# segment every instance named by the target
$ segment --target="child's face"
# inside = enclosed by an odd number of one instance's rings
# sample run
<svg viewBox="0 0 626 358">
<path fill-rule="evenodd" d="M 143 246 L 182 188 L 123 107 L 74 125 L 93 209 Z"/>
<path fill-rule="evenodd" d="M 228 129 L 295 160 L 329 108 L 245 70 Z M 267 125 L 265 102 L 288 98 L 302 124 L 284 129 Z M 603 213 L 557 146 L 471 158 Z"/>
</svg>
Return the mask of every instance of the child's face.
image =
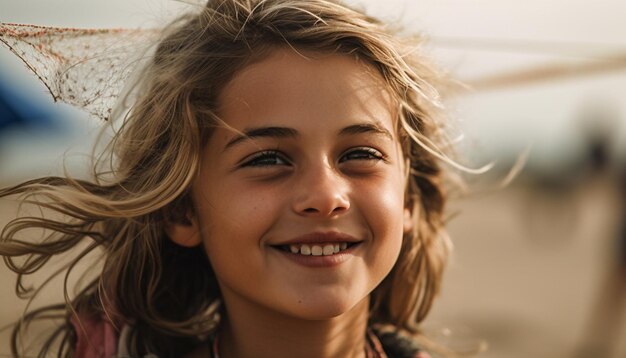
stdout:
<svg viewBox="0 0 626 358">
<path fill-rule="evenodd" d="M 380 77 L 374 69 L 348 56 L 308 53 L 308 60 L 291 50 L 278 49 L 265 59 L 241 70 L 222 92 L 220 115 L 228 125 L 250 136 L 246 139 L 232 130 L 220 128 L 213 133 L 205 149 L 199 175 L 192 188 L 194 206 L 193 229 L 197 229 L 220 285 L 228 309 L 244 305 L 307 319 L 330 318 L 346 312 L 364 300 L 391 270 L 399 255 L 403 233 L 409 227 L 404 205 L 405 184 L 403 158 L 395 129 L 395 116 Z"/>
</svg>

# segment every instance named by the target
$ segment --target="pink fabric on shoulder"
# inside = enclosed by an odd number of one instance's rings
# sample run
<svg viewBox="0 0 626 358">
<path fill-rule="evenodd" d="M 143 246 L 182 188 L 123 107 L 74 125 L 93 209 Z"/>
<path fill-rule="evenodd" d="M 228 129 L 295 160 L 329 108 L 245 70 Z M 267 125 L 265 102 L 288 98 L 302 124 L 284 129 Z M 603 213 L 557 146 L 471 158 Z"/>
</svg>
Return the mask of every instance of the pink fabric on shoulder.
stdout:
<svg viewBox="0 0 626 358">
<path fill-rule="evenodd" d="M 108 358 L 115 357 L 117 348 L 118 334 L 114 326 L 106 317 L 84 314 L 80 313 L 77 317 L 72 317 L 71 322 L 77 334 L 77 342 L 74 355 L 75 358 Z"/>
</svg>

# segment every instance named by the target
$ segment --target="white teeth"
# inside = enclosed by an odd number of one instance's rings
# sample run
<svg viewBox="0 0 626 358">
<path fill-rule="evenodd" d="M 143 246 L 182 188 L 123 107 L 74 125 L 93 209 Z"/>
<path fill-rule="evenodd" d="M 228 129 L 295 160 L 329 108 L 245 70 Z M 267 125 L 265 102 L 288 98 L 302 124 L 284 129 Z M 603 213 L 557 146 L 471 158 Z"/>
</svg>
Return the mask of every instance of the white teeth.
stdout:
<svg viewBox="0 0 626 358">
<path fill-rule="evenodd" d="M 311 248 L 311 254 L 314 256 L 320 256 L 323 254 L 323 250 L 321 246 L 315 245 L 314 244 Z"/>
<path fill-rule="evenodd" d="M 298 244 L 293 244 L 289 245 L 289 251 L 294 254 L 298 254 L 308 256 L 310 255 L 315 256 L 328 256 L 333 255 L 342 251 L 348 248 L 348 243 L 342 243 L 320 245 Z"/>
<path fill-rule="evenodd" d="M 325 245 L 323 248 L 323 255 L 332 255 L 334 252 L 334 245 L 330 244 L 329 245 Z"/>
</svg>

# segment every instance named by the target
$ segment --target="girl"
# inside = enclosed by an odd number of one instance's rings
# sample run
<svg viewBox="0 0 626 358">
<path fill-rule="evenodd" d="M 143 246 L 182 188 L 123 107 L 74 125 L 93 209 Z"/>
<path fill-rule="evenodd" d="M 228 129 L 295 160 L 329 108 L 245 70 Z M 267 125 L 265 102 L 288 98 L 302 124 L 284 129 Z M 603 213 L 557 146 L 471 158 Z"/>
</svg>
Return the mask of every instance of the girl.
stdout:
<svg viewBox="0 0 626 358">
<path fill-rule="evenodd" d="M 17 294 L 25 294 L 21 278 L 44 267 L 50 258 L 67 252 L 75 255 L 65 268 L 67 274 L 91 252 L 101 252 L 104 258 L 97 277 L 66 303 L 29 312 L 15 327 L 11 346 L 15 356 L 21 356 L 20 335 L 25 325 L 36 320 L 62 317 L 63 323 L 50 335 L 38 354 L 81 357 L 143 356 L 180 357 L 428 357 L 418 324 L 425 318 L 439 289 L 448 246 L 442 220 L 445 198 L 440 160 L 446 161 L 435 87 L 439 77 L 412 49 L 395 38 L 376 20 L 332 0 L 210 0 L 206 7 L 173 23 L 160 41 L 134 92 L 137 97 L 108 148 L 110 171 L 100 170 L 91 181 L 54 177 L 40 178 L 0 191 L 0 197 L 17 196 L 59 215 L 48 218 L 20 217 L 3 229 L 0 253 L 18 276 Z M 40 227 L 49 233 L 41 243 L 19 239 L 21 231 Z"/>
</svg>

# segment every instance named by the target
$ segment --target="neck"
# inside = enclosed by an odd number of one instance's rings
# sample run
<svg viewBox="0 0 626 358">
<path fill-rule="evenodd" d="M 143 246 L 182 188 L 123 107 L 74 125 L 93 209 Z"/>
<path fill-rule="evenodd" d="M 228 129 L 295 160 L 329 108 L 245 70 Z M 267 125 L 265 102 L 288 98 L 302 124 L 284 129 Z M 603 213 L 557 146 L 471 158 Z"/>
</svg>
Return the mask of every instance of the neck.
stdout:
<svg viewBox="0 0 626 358">
<path fill-rule="evenodd" d="M 365 338 L 367 326 L 369 299 L 366 298 L 349 311 L 336 317 L 323 320 L 308 320 L 291 317 L 262 307 L 246 304 L 238 304 L 229 299 L 230 305 L 226 305 L 227 317 L 223 322 L 219 331 L 220 341 L 219 353 L 221 358 L 244 357 L 270 357 L 274 358 L 289 357 L 356 357 L 360 358 L 365 357 L 364 349 L 366 342 Z"/>
</svg>

